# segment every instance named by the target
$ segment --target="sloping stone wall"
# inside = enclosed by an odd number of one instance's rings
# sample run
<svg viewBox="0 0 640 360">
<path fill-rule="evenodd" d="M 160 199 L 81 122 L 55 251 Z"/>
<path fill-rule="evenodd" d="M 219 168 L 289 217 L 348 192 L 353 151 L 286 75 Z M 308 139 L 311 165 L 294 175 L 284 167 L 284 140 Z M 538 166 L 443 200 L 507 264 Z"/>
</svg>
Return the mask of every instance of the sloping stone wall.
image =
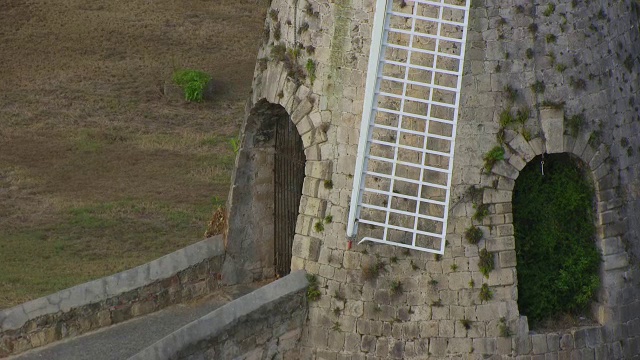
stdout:
<svg viewBox="0 0 640 360">
<path fill-rule="evenodd" d="M 632 254 L 639 251 L 640 163 L 638 101 L 640 54 L 638 35 L 638 6 L 636 1 L 556 1 L 550 12 L 549 2 L 478 0 L 472 3 L 454 164 L 452 197 L 446 249 L 443 257 L 378 245 L 349 245 L 345 233 L 357 148 L 375 0 L 273 0 L 266 23 L 265 42 L 259 53 L 251 104 L 263 101 L 284 106 L 303 137 L 308 162 L 293 249 L 292 268 L 317 274 L 321 298 L 310 304 L 309 319 L 302 334 L 300 358 L 336 359 L 439 358 L 477 358 L 487 356 L 498 358 L 633 358 L 640 353 L 640 275 Z M 511 199 L 515 179 L 529 160 L 543 152 L 569 152 L 588 163 L 596 188 L 597 246 L 603 251 L 602 287 L 591 311 L 600 326 L 543 334 L 532 333 L 518 308 L 515 245 Z M 513 112 L 525 106 L 532 109 L 524 129 L 508 129 L 502 134 L 507 154 L 491 171 L 484 170 L 483 155 L 497 144 L 500 113 L 509 107 Z M 481 189 L 478 205 L 487 205 L 488 216 L 478 223 L 485 238 L 475 246 L 463 238 L 476 210 L 469 188 Z M 310 59 L 315 65 L 314 81 L 273 50 L 284 47 L 297 57 L 295 62 L 303 67 Z M 479 251 L 485 248 L 493 255 L 496 267 L 485 279 L 478 266 Z M 564 119 L 583 113 L 586 121 L 574 128 Z M 479 299 L 484 287 L 492 294 L 491 299 Z M 381 270 L 379 276 L 370 276 L 377 264 Z M 508 89 L 512 89 L 516 97 L 509 99 Z"/>
<path fill-rule="evenodd" d="M 192 300 L 207 294 L 219 286 L 220 273 L 224 257 L 224 244 L 221 236 L 216 236 L 189 246 L 151 262 L 126 271 L 60 291 L 54 294 L 28 302 L 12 308 L 0 311 L 0 357 L 18 353 L 63 339 L 75 336 L 103 327 L 119 323 L 132 318 L 154 312 L 170 305 Z"/>
<path fill-rule="evenodd" d="M 297 347 L 307 312 L 306 290 L 308 283 L 304 271 L 297 271 L 229 303 L 176 331 L 130 358 L 130 360 L 211 359 L 297 360 L 299 355 Z"/>
</svg>

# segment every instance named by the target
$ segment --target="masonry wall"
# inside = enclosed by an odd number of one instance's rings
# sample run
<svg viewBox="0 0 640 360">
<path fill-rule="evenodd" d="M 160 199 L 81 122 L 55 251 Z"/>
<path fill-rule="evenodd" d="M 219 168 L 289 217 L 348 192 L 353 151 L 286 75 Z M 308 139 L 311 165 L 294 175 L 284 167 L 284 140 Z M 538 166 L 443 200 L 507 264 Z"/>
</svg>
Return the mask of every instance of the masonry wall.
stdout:
<svg viewBox="0 0 640 360">
<path fill-rule="evenodd" d="M 633 358 L 640 353 L 640 297 L 637 284 L 640 278 L 634 256 L 640 248 L 639 196 L 638 101 L 639 76 L 638 17 L 636 1 L 554 2 L 555 10 L 545 17 L 548 2 L 512 1 L 474 1 L 471 10 L 453 178 L 453 192 L 445 254 L 441 259 L 425 253 L 377 245 L 355 245 L 349 249 L 345 231 L 355 163 L 375 1 L 369 0 L 317 1 L 273 0 L 254 80 L 252 104 L 264 101 L 284 106 L 302 136 L 307 157 L 307 168 L 293 249 L 292 269 L 303 269 L 318 276 L 321 298 L 310 304 L 309 317 L 301 337 L 301 359 L 470 358 L 489 356 L 496 358 Z M 515 245 L 511 201 L 513 187 L 521 169 L 537 154 L 570 152 L 587 163 L 596 188 L 597 245 L 602 251 L 601 289 L 592 309 L 596 326 L 543 334 L 530 333 L 527 320 L 518 310 Z M 508 154 L 491 172 L 483 171 L 483 154 L 497 144 L 499 114 L 506 108 L 505 85 L 517 91 L 514 107 L 528 106 L 533 110 L 526 126 L 529 134 L 508 130 L 503 134 Z M 489 215 L 480 225 L 485 239 L 475 246 L 467 243 L 463 237 L 475 211 L 472 200 L 465 196 L 471 186 L 482 190 L 481 203 L 489 204 Z M 496 267 L 486 279 L 478 269 L 478 252 L 485 247 L 494 255 Z M 570 130 L 564 118 L 583 112 L 586 120 L 576 131 Z M 368 280 L 363 270 L 378 262 L 386 264 L 379 277 Z M 272 51 L 280 45 L 298 54 L 294 62 Z M 481 301 L 478 294 L 485 283 L 493 294 L 492 300 Z M 537 80 L 546 84 L 544 93 L 535 93 L 531 87 Z M 314 80 L 304 65 L 311 59 L 315 66 Z M 402 292 L 391 291 L 396 283 L 402 283 Z M 512 336 L 503 336 L 505 327 Z M 535 35 L 529 27 L 536 23 Z M 567 66 L 561 72 L 558 63 Z M 468 330 L 462 320 L 469 320 Z"/>
<path fill-rule="evenodd" d="M 126 271 L 63 290 L 57 293 L 22 304 L 13 308 L 0 311 L 0 357 L 18 353 L 57 341 L 128 320 L 135 317 L 151 313 L 173 304 L 177 304 L 204 296 L 219 286 L 219 276 L 224 256 L 223 240 L 221 235 L 202 241 L 148 263 Z"/>
<path fill-rule="evenodd" d="M 298 271 L 275 281 L 240 298 L 230 302 L 197 320 L 181 328 L 133 356 L 129 360 L 164 359 L 244 359 L 269 360 L 298 359 L 297 347 L 307 313 L 306 289 L 308 285 L 305 272 Z"/>
</svg>

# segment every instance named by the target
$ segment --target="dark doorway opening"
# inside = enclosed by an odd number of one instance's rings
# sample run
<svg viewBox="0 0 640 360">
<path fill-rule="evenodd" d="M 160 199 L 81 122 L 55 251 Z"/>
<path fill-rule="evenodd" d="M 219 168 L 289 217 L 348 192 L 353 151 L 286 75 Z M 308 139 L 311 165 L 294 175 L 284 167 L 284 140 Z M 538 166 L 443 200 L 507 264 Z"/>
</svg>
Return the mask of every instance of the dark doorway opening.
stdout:
<svg viewBox="0 0 640 360">
<path fill-rule="evenodd" d="M 305 173 L 305 156 L 302 140 L 289 116 L 278 118 L 276 125 L 274 169 L 274 249 L 275 268 L 277 276 L 284 276 L 290 272 L 292 253 L 292 247 Z"/>
</svg>

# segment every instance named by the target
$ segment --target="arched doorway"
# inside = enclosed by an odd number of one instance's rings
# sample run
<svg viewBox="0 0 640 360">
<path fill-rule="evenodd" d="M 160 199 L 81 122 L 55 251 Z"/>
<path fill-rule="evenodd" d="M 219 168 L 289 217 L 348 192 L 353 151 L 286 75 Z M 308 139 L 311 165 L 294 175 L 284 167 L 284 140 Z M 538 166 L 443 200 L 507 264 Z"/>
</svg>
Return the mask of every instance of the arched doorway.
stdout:
<svg viewBox="0 0 640 360">
<path fill-rule="evenodd" d="M 227 281 L 231 283 L 255 281 L 277 275 L 282 276 L 290 273 L 292 246 L 304 180 L 306 159 L 302 140 L 295 125 L 284 107 L 278 104 L 271 103 L 263 99 L 255 104 L 243 125 L 241 141 L 229 204 L 228 231 L 226 245 L 228 257 L 225 261 Z"/>
<path fill-rule="evenodd" d="M 293 241 L 305 174 L 305 156 L 302 140 L 289 116 L 282 116 L 276 121 L 274 167 L 274 249 L 275 271 L 278 276 L 284 276 L 290 272 Z"/>
<path fill-rule="evenodd" d="M 516 180 L 513 195 L 513 217 L 516 245 L 518 288 L 518 306 L 521 314 L 527 316 L 532 327 L 536 327 L 552 317 L 562 314 L 586 314 L 600 284 L 599 272 L 601 256 L 595 242 L 594 190 L 585 165 L 575 156 L 565 153 L 538 155 L 524 167 Z"/>
</svg>

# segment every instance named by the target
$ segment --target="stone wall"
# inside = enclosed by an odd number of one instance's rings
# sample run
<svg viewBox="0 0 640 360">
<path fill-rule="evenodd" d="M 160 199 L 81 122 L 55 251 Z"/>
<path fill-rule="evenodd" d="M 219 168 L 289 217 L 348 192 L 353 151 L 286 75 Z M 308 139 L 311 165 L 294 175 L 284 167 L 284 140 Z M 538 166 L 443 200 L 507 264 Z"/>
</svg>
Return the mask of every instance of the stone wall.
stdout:
<svg viewBox="0 0 640 360">
<path fill-rule="evenodd" d="M 638 101 L 639 76 L 638 9 L 637 1 L 556 1 L 551 12 L 548 2 L 518 0 L 472 1 L 454 165 L 452 196 L 446 250 L 441 258 L 429 254 L 366 244 L 349 246 L 345 233 L 357 148 L 375 0 L 272 0 L 254 80 L 252 104 L 263 101 L 284 106 L 302 136 L 307 157 L 307 168 L 293 249 L 292 268 L 318 275 L 320 300 L 310 303 L 309 320 L 301 337 L 301 358 L 337 359 L 390 358 L 455 358 L 493 356 L 497 358 L 591 358 L 633 358 L 640 353 L 640 297 L 637 283 L 640 278 L 633 254 L 639 251 L 640 165 Z M 545 334 L 530 333 L 527 320 L 519 313 L 514 233 L 511 203 L 513 185 L 521 169 L 536 155 L 545 152 L 569 152 L 588 164 L 596 188 L 597 246 L 603 251 L 602 286 L 593 307 L 593 315 L 599 326 Z M 513 110 L 527 105 L 532 111 L 524 130 L 504 132 L 506 156 L 491 172 L 483 171 L 483 154 L 496 145 L 500 113 L 510 104 L 505 91 L 507 84 L 516 94 Z M 474 203 L 466 194 L 471 186 L 482 190 L 480 203 L 488 205 L 489 216 L 479 223 L 485 238 L 477 245 L 467 244 L 463 233 L 473 223 Z M 478 267 L 479 251 L 485 247 L 494 256 L 496 267 L 485 279 Z M 575 130 L 569 128 L 564 118 L 583 112 L 586 120 Z M 302 77 L 296 64 L 303 66 L 310 60 L 314 63 L 315 75 Z M 478 298 L 483 286 L 493 294 L 491 300 Z M 375 264 L 384 264 L 377 278 L 370 275 Z M 544 83 L 545 92 L 533 92 L 534 82 Z M 284 48 L 297 57 L 284 57 L 276 50 Z"/>
<path fill-rule="evenodd" d="M 189 246 L 151 262 L 123 272 L 73 287 L 20 305 L 12 308 L 0 311 L 0 357 L 18 353 L 103 327 L 119 323 L 123 321 L 159 310 L 167 306 L 191 300 L 205 295 L 218 287 L 220 272 L 224 258 L 224 244 L 220 235 Z"/>
<path fill-rule="evenodd" d="M 176 331 L 135 355 L 130 360 L 208 359 L 253 359 L 260 360 L 285 359 L 298 360 L 297 347 L 307 313 L 306 289 L 308 284 L 304 271 L 298 271 L 284 277 L 229 303 Z"/>
</svg>

